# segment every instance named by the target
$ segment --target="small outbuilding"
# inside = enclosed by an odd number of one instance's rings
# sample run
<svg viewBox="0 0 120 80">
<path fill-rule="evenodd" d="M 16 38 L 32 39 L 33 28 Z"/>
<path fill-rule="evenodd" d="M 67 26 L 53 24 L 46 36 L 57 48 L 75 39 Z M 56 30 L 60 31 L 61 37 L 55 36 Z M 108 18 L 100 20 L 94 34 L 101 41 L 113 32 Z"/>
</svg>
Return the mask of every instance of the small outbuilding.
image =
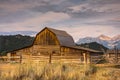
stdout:
<svg viewBox="0 0 120 80">
<path fill-rule="evenodd" d="M 120 50 L 118 49 L 109 49 L 111 50 L 107 50 L 107 52 L 106 56 L 109 62 L 112 63 L 120 63 Z"/>
</svg>

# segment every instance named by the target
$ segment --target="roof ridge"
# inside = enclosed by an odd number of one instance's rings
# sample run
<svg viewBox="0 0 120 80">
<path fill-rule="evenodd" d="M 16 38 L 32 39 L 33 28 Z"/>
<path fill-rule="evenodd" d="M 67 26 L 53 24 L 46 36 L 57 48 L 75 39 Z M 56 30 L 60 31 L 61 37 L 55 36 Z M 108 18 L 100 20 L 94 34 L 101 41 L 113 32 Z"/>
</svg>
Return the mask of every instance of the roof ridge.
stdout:
<svg viewBox="0 0 120 80">
<path fill-rule="evenodd" d="M 62 30 L 56 29 L 49 27 L 44 27 L 46 28 L 59 31 L 62 31 L 68 33 L 66 31 Z"/>
<path fill-rule="evenodd" d="M 53 32 L 56 31 L 63 32 L 68 35 L 72 37 L 70 34 L 63 30 L 56 29 L 49 27 L 44 27 L 52 31 Z M 54 30 L 55 31 L 53 31 L 53 30 Z"/>
</svg>

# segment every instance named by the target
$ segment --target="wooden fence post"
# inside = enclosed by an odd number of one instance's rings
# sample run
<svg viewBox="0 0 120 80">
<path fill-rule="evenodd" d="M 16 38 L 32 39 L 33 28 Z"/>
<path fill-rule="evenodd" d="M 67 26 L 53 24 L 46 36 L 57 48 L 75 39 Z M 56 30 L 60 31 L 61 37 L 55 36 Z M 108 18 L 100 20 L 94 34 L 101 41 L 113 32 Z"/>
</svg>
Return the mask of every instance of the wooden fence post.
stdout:
<svg viewBox="0 0 120 80">
<path fill-rule="evenodd" d="M 86 53 L 83 53 L 84 60 L 84 64 L 86 64 Z"/>
<path fill-rule="evenodd" d="M 49 63 L 51 63 L 52 55 L 51 51 L 50 53 L 49 51 Z"/>
<path fill-rule="evenodd" d="M 116 46 L 115 47 L 115 63 L 118 63 L 118 52 Z"/>
<path fill-rule="evenodd" d="M 20 63 L 22 63 L 22 55 L 20 55 Z"/>
<path fill-rule="evenodd" d="M 11 60 L 11 54 L 9 53 L 7 53 L 7 61 L 10 62 Z"/>
<path fill-rule="evenodd" d="M 87 52 L 87 63 L 90 63 L 90 54 L 91 53 Z"/>
</svg>

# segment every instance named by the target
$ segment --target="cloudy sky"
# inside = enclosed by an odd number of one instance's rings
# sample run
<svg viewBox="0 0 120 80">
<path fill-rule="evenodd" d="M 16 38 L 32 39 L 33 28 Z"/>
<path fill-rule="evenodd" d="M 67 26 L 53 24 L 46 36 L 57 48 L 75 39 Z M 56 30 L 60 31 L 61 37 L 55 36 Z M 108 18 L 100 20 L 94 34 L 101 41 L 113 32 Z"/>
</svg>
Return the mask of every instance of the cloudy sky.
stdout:
<svg viewBox="0 0 120 80">
<path fill-rule="evenodd" d="M 65 30 L 66 31 L 73 36 L 76 41 L 80 38 L 88 36 L 95 37 L 101 35 L 99 34 L 104 34 L 112 37 L 113 36 L 120 34 L 120 0 L 0 0 L 0 32 L 5 32 L 24 31 L 33 31 L 38 32 L 43 28 L 46 26 L 51 27 L 57 29 Z"/>
</svg>

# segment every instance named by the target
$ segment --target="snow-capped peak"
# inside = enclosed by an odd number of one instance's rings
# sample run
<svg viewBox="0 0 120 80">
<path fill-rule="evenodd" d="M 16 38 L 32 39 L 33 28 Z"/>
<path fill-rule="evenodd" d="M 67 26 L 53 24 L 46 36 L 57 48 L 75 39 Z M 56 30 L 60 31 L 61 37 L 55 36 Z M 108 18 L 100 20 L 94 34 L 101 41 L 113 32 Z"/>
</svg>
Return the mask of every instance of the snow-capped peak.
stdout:
<svg viewBox="0 0 120 80">
<path fill-rule="evenodd" d="M 101 35 L 97 37 L 101 40 L 107 40 L 107 41 L 111 40 L 111 38 L 105 35 Z"/>
<path fill-rule="evenodd" d="M 113 37 L 112 40 L 120 40 L 120 34 L 118 35 Z"/>
<path fill-rule="evenodd" d="M 93 42 L 96 42 L 105 46 L 106 47 L 111 49 L 112 47 L 113 49 L 115 45 L 119 50 L 120 48 L 120 35 L 118 35 L 112 38 L 109 37 L 104 35 L 101 35 L 97 37 L 88 37 L 82 38 L 77 41 L 77 44 L 81 44 Z"/>
</svg>

